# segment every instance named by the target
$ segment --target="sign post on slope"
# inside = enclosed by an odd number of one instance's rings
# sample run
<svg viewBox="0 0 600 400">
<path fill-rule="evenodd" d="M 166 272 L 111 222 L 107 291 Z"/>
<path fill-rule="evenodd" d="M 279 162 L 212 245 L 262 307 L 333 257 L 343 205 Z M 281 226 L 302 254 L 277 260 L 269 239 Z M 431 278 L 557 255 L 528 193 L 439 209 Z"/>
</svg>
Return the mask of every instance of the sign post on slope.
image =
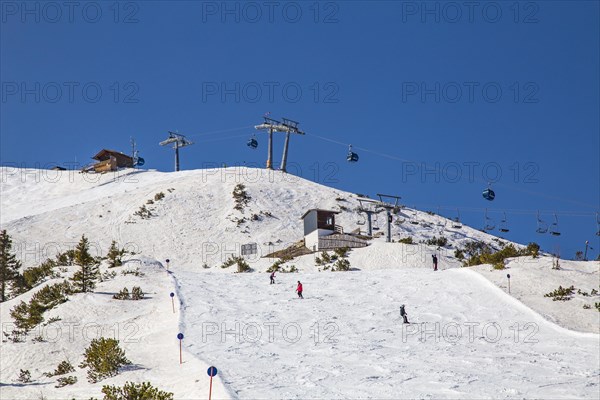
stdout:
<svg viewBox="0 0 600 400">
<path fill-rule="evenodd" d="M 507 274 L 508 284 L 508 291 L 510 295 L 511 290 L 510 289 L 510 278 L 511 278 L 510 274 Z"/>
<path fill-rule="evenodd" d="M 185 336 L 181 333 L 178 333 L 177 337 L 179 340 L 179 344 L 180 362 L 180 366 L 182 363 L 182 341 L 184 337 Z"/>
<path fill-rule="evenodd" d="M 211 400 L 212 390 L 212 383 L 213 377 L 217 375 L 217 368 L 213 366 L 212 366 L 208 368 L 207 373 L 208 374 L 210 378 L 209 393 L 209 400 Z"/>
<path fill-rule="evenodd" d="M 173 313 L 175 313 L 174 300 L 174 296 L 176 295 L 172 292 L 171 291 L 170 296 L 172 300 L 172 305 Z"/>
<path fill-rule="evenodd" d="M 168 273 L 169 271 L 169 267 L 170 259 L 166 259 L 166 269 Z"/>
</svg>

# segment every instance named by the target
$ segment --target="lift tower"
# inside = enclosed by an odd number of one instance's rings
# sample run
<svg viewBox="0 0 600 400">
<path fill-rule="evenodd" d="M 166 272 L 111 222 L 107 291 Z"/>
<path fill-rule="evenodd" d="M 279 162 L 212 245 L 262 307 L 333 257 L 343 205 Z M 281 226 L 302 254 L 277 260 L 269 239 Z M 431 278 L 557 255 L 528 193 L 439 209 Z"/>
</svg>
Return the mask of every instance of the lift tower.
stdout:
<svg viewBox="0 0 600 400">
<path fill-rule="evenodd" d="M 299 122 L 294 121 L 283 117 L 283 122 L 278 121 L 268 117 L 264 116 L 264 121 L 261 125 L 256 125 L 255 129 L 260 130 L 264 130 L 268 132 L 268 156 L 266 166 L 267 169 L 273 169 L 273 132 L 279 132 L 286 133 L 281 165 L 280 170 L 286 173 L 287 157 L 289 146 L 290 135 L 293 134 L 305 135 L 305 133 L 298 128 Z"/>
<path fill-rule="evenodd" d="M 194 143 L 185 138 L 185 136 L 177 133 L 169 131 L 169 137 L 165 140 L 159 143 L 159 145 L 164 146 L 168 145 L 173 143 L 173 148 L 175 151 L 175 170 L 178 171 L 180 170 L 179 151 L 180 148 L 188 146 L 194 144 Z"/>
<path fill-rule="evenodd" d="M 376 205 L 379 207 L 386 210 L 387 218 L 387 231 L 386 242 L 391 242 L 391 232 L 392 214 L 392 210 L 397 209 L 398 207 L 398 203 L 401 197 L 397 196 L 380 194 L 377 195 L 381 201 Z M 385 201 L 384 199 L 393 199 L 395 200 L 394 204 Z"/>
</svg>

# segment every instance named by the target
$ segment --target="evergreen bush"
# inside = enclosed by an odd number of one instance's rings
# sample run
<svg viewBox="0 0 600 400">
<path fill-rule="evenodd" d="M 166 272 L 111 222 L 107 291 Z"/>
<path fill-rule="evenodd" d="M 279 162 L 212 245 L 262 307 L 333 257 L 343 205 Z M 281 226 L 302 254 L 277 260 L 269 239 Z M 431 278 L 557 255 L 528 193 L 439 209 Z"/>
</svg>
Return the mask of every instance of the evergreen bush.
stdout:
<svg viewBox="0 0 600 400">
<path fill-rule="evenodd" d="M 122 387 L 105 385 L 102 389 L 104 396 L 103 400 L 174 400 L 173 393 L 162 391 L 154 387 L 148 382 L 139 383 L 127 382 Z"/>
<path fill-rule="evenodd" d="M 102 338 L 98 339 L 93 339 L 89 346 L 85 351 L 84 356 L 84 360 L 80 365 L 81 368 L 88 368 L 87 376 L 90 383 L 95 383 L 105 378 L 117 375 L 120 368 L 131 363 L 125 356 L 124 352 L 119 346 L 119 341 L 111 338 Z"/>
</svg>

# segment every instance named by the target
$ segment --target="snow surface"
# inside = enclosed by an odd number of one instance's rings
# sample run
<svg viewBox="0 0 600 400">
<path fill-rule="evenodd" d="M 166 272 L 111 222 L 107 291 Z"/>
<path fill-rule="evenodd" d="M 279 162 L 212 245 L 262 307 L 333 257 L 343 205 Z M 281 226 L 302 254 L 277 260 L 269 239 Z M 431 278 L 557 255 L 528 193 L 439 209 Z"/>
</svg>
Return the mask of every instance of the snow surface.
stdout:
<svg viewBox="0 0 600 400">
<path fill-rule="evenodd" d="M 0 343 L 0 398 L 79 398 L 100 397 L 101 385 L 148 380 L 163 390 L 173 391 L 176 398 L 203 398 L 208 392 L 206 369 L 213 363 L 220 370 L 213 388 L 219 398 L 600 398 L 600 315 L 593 306 L 600 298 L 575 295 L 571 301 L 555 302 L 542 295 L 563 285 L 589 292 L 599 284 L 599 262 L 561 261 L 561 270 L 552 270 L 550 257 L 514 259 L 501 272 L 486 265 L 466 269 L 453 257 L 454 249 L 473 239 L 496 245 L 506 241 L 466 226 L 454 230 L 447 219 L 416 210 L 402 209 L 407 220 L 413 216 L 431 227 L 406 223 L 393 226 L 393 239 L 411 236 L 417 245 L 386 243 L 383 238 L 374 239 L 368 247 L 350 251 L 351 272 L 330 272 L 315 264 L 313 255 L 301 256 L 285 264 L 297 266 L 301 273 L 277 274 L 277 285 L 269 285 L 265 270 L 276 260 L 258 257 L 302 240 L 302 214 L 311 207 L 341 210 L 336 222 L 349 232 L 357 228 L 356 195 L 277 172 L 245 168 L 201 170 L 172 173 L 126 170 L 117 174 L 93 175 L 64 172 L 0 168 L 0 226 L 8 231 L 25 266 L 37 265 L 47 257 L 73 247 L 84 233 L 98 255 L 105 255 L 112 239 L 137 254 L 120 270 L 139 266 L 145 277 L 123 276 L 99 284 L 94 293 L 76 295 L 44 316 L 62 318 L 42 331 L 48 342 L 32 343 L 33 333 L 25 343 Z M 78 384 L 55 390 L 55 380 L 42 377 L 67 356 L 75 366 L 81 362 L 83 350 L 96 331 L 91 328 L 67 334 L 70 322 L 83 326 L 87 323 L 100 323 L 104 332 L 119 338 L 134 366 L 98 384 L 87 384 L 84 370 L 77 368 Z M 255 242 L 259 244 L 259 255 L 248 258 L 254 273 L 234 274 L 235 267 L 219 268 L 228 255 L 239 253 L 240 245 Z M 142 301 L 114 301 L 111 294 L 134 285 L 140 285 L 151 297 Z M 252 199 L 242 213 L 234 209 L 233 188 L 242 182 Z M 2 328 L 10 327 L 10 308 L 31 296 L 33 291 L 0 305 Z M 21 387 L 14 382 L 20 369 L 31 369 L 34 382 Z M 440 249 L 419 242 L 444 234 L 450 245 Z M 184 332 L 184 365 L 179 366 L 177 332 Z M 134 214 L 143 204 L 152 209 L 153 217 L 144 220 Z M 397 308 L 405 303 L 412 325 L 403 325 Z M 295 281 L 304 282 L 306 300 L 295 299 Z M 440 255 L 440 272 L 431 271 L 431 254 Z M 181 304 L 173 314 L 168 293 L 172 291 Z M 51 340 L 54 326 L 64 329 L 58 340 Z M 159 191 L 165 194 L 164 199 L 147 204 Z M 511 295 L 507 294 L 506 273 L 511 273 Z M 170 258 L 172 274 L 165 272 L 164 259 Z M 298 341 L 293 340 L 296 327 L 303 329 Z M 435 331 L 422 337 L 420 332 L 427 329 Z M 256 339 L 257 327 L 261 328 L 262 338 Z M 258 222 L 248 218 L 256 213 Z M 496 340 L 496 327 L 502 332 Z"/>
</svg>

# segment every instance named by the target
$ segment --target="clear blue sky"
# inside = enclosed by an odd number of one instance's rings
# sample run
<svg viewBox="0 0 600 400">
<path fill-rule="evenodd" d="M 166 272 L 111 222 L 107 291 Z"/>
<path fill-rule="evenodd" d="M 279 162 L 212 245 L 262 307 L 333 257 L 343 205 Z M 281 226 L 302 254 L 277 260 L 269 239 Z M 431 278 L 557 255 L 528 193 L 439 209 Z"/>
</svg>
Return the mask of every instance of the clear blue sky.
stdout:
<svg viewBox="0 0 600 400">
<path fill-rule="evenodd" d="M 512 229 L 505 237 L 524 243 L 537 240 L 548 251 L 558 250 L 569 259 L 590 239 L 595 259 L 600 248 L 595 217 L 599 202 L 600 162 L 599 3 L 595 1 L 479 2 L 470 7 L 463 2 L 163 2 L 159 1 L 54 3 L 2 1 L 1 6 L 1 163 L 33 167 L 74 162 L 86 164 L 101 147 L 130 152 L 129 137 L 134 136 L 148 169 L 173 170 L 173 152 L 157 145 L 171 129 L 187 135 L 196 144 L 182 150 L 182 169 L 195 169 L 216 163 L 265 165 L 266 137 L 258 132 L 259 148 L 253 152 L 245 144 L 264 113 L 298 120 L 308 135 L 292 138 L 289 159 L 291 172 L 345 190 L 373 195 L 378 192 L 401 195 L 404 204 L 454 217 L 457 206 L 465 222 L 482 228 L 484 207 L 497 220 L 505 209 Z M 535 211 L 539 209 L 550 223 L 556 210 L 562 233 L 560 237 L 536 234 Z M 345 162 L 348 142 L 356 147 L 361 160 L 355 164 Z M 497 199 L 488 203 L 480 195 L 491 179 Z M 275 144 L 275 161 L 279 163 L 283 137 L 278 135 Z"/>
</svg>

